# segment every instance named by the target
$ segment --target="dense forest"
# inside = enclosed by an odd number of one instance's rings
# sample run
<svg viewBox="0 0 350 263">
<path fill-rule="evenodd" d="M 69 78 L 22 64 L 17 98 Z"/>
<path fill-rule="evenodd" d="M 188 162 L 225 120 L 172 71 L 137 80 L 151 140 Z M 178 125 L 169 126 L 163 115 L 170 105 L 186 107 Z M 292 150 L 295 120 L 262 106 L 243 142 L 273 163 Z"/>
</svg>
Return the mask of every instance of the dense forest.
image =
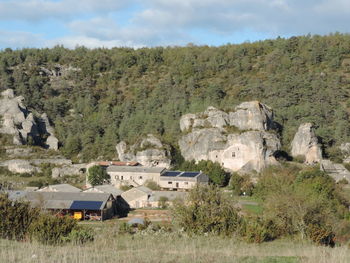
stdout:
<svg viewBox="0 0 350 263">
<path fill-rule="evenodd" d="M 35 112 L 46 112 L 54 126 L 61 145 L 62 152 L 69 156 L 79 155 L 84 161 L 101 156 L 114 159 L 116 155 L 115 146 L 118 141 L 123 140 L 134 142 L 144 135 L 150 133 L 157 135 L 165 142 L 171 144 L 175 149 L 180 134 L 179 123 L 180 116 L 185 113 L 202 111 L 210 105 L 226 110 L 232 109 L 242 101 L 258 100 L 272 107 L 276 114 L 275 118 L 283 127 L 281 134 L 284 150 L 288 151 L 290 142 L 299 125 L 303 122 L 310 121 L 316 124 L 316 130 L 326 154 L 332 154 L 336 146 L 350 140 L 350 125 L 348 116 L 350 111 L 350 35 L 336 33 L 328 36 L 307 36 L 295 37 L 216 47 L 189 45 L 185 47 L 164 47 L 133 49 L 129 48 L 93 49 L 78 47 L 72 50 L 59 46 L 48 49 L 26 49 L 16 50 L 6 49 L 0 52 L 0 89 L 13 88 L 17 95 L 24 96 L 26 105 Z"/>
</svg>

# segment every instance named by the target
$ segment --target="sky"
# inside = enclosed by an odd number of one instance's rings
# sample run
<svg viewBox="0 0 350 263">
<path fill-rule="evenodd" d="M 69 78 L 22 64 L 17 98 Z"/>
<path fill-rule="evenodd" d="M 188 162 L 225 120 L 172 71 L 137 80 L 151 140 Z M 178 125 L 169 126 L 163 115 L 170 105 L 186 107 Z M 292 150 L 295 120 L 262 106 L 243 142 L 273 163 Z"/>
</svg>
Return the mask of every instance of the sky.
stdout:
<svg viewBox="0 0 350 263">
<path fill-rule="evenodd" d="M 0 50 L 8 47 L 15 49 L 30 47 L 40 48 L 61 45 L 70 48 L 81 46 L 92 48 L 131 47 L 135 48 L 161 46 L 183 46 L 189 44 L 215 46 L 276 38 L 310 34 L 318 34 L 323 35 L 337 32 L 348 33 L 350 26 L 350 0 L 142 0 L 0 0 Z"/>
</svg>

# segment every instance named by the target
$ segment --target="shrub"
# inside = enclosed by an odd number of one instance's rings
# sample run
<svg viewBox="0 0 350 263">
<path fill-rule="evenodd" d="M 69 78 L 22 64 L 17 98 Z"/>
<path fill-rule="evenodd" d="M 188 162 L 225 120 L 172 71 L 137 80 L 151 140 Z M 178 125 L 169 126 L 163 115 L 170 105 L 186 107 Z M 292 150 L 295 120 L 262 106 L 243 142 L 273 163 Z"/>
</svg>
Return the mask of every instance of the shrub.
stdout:
<svg viewBox="0 0 350 263">
<path fill-rule="evenodd" d="M 335 242 L 335 235 L 333 232 L 331 227 L 329 225 L 328 227 L 323 225 L 314 224 L 310 224 L 307 228 L 307 235 L 309 239 L 316 243 L 321 245 L 325 245 L 334 246 Z"/>
<path fill-rule="evenodd" d="M 45 213 L 40 215 L 38 219 L 33 222 L 30 227 L 30 235 L 32 239 L 37 241 L 43 244 L 51 244 L 49 245 L 59 244 L 65 241 L 69 234 L 77 227 L 77 223 L 74 219 L 67 217 L 57 217 L 50 214 Z"/>
<path fill-rule="evenodd" d="M 167 202 L 170 200 L 168 198 L 164 196 L 160 196 L 159 198 L 158 205 L 161 209 L 166 209 L 168 206 Z"/>
<path fill-rule="evenodd" d="M 80 245 L 88 242 L 92 242 L 94 240 L 94 236 L 92 230 L 93 229 L 87 228 L 77 227 L 71 231 L 68 235 L 67 237 L 63 237 L 62 240 L 66 242 L 71 242 L 74 244 L 78 244 Z"/>
<path fill-rule="evenodd" d="M 253 217 L 255 218 L 250 218 L 246 219 L 244 223 L 244 227 L 242 227 L 242 231 L 241 234 L 247 242 L 254 243 L 261 243 L 266 241 L 270 241 L 276 238 L 277 237 L 274 224 L 273 221 L 264 219 L 259 217 Z"/>
<path fill-rule="evenodd" d="M 300 155 L 293 157 L 293 161 L 300 163 L 304 163 L 305 161 L 305 156 L 301 155 Z"/>
<path fill-rule="evenodd" d="M 210 184 L 209 186 L 198 186 L 192 189 L 187 200 L 187 204 L 179 200 L 175 202 L 172 211 L 175 221 L 187 232 L 198 234 L 209 233 L 227 235 L 231 235 L 237 231 L 241 222 L 241 219 L 238 213 L 238 209 L 235 207 L 233 202 L 227 196 L 223 195 L 219 188 Z"/>
<path fill-rule="evenodd" d="M 31 224 L 36 218 L 39 210 L 30 207 L 29 203 L 9 200 L 7 195 L 0 194 L 0 238 L 21 240 L 24 239 Z"/>
<path fill-rule="evenodd" d="M 145 186 L 154 191 L 156 191 L 160 190 L 160 186 L 155 182 L 152 180 L 148 180 L 145 182 Z"/>
</svg>

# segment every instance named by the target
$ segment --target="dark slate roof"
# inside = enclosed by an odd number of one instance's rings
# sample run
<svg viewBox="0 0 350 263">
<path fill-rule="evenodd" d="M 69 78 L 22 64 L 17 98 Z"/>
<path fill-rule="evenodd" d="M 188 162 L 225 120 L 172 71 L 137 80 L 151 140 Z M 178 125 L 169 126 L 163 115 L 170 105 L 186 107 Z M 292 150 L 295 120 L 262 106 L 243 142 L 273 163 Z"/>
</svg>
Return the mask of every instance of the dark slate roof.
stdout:
<svg viewBox="0 0 350 263">
<path fill-rule="evenodd" d="M 106 203 L 110 198 L 112 194 L 104 193 L 93 193 L 81 192 L 77 193 L 71 192 L 27 192 L 25 199 L 31 202 L 32 206 L 41 206 L 44 208 L 49 209 L 90 209 L 89 207 L 94 206 L 92 207 L 96 208 L 91 210 L 101 210 L 105 208 Z M 79 208 L 77 204 L 80 204 Z"/>
</svg>

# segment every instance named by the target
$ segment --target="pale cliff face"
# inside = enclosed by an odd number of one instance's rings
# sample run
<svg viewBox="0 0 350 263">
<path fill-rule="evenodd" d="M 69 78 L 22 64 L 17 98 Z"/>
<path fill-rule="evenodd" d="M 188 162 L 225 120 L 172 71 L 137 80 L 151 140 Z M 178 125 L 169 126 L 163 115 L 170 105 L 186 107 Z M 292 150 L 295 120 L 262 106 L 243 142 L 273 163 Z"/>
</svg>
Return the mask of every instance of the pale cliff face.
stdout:
<svg viewBox="0 0 350 263">
<path fill-rule="evenodd" d="M 179 141 L 180 150 L 185 160 L 193 160 L 197 161 L 204 160 L 209 160 L 220 163 L 226 169 L 232 171 L 239 171 L 243 169 L 248 172 L 253 170 L 260 171 L 267 166 L 277 162 L 273 155 L 281 146 L 278 137 L 273 133 L 267 131 L 274 128 L 273 111 L 267 106 L 255 101 L 253 102 L 245 102 L 236 107 L 236 111 L 228 113 L 209 107 L 205 112 L 196 114 L 187 114 L 181 117 L 180 122 L 180 127 L 183 132 L 188 132 Z M 232 133 L 232 128 L 237 131 Z"/>
<path fill-rule="evenodd" d="M 42 115 L 46 118 L 42 119 L 37 123 L 32 113 L 28 111 L 26 107 L 23 104 L 23 97 L 19 96 L 15 97 L 12 89 L 9 89 L 2 92 L 0 98 L 0 115 L 2 118 L 2 123 L 0 129 L 0 133 L 12 135 L 13 137 L 13 144 L 18 145 L 26 144 L 31 137 L 34 141 L 40 139 L 41 130 L 43 134 L 47 134 L 49 139 L 46 142 L 48 148 L 56 150 L 58 149 L 58 142 L 57 138 L 53 135 L 53 128 L 49 124 L 46 114 Z"/>
<path fill-rule="evenodd" d="M 320 146 L 318 144 L 318 140 L 315 134 L 313 125 L 310 123 L 301 124 L 297 131 L 291 144 L 292 147 L 291 154 L 294 157 L 301 156 L 305 157 L 305 163 L 309 164 L 318 163 L 322 160 L 322 154 Z"/>
<path fill-rule="evenodd" d="M 171 160 L 170 161 L 170 156 L 169 152 L 165 149 L 166 147 L 161 142 L 161 141 L 154 136 L 150 134 L 140 142 L 130 146 L 129 149 L 126 143 L 123 141 L 119 142 L 116 147 L 118 155 L 120 161 L 134 161 L 139 163 L 145 166 L 154 167 L 160 167 L 169 168 Z"/>
</svg>

